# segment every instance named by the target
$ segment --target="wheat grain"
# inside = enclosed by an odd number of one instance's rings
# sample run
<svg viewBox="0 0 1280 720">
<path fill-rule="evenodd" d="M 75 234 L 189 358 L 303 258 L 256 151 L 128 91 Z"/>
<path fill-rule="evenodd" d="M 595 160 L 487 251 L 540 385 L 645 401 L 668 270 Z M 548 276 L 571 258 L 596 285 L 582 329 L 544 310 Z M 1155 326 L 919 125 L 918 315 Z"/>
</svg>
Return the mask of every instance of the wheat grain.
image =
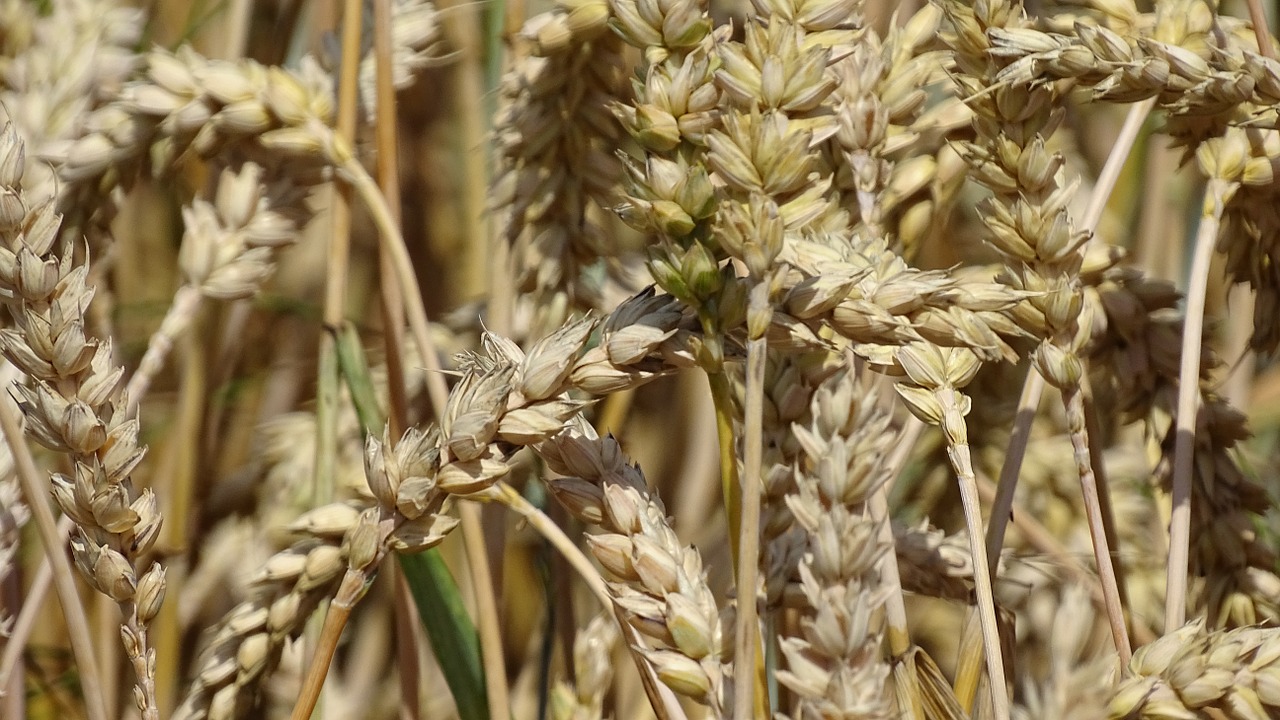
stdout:
<svg viewBox="0 0 1280 720">
<path fill-rule="evenodd" d="M 1117 687 L 1111 698 L 1109 718 L 1206 717 L 1213 713 L 1235 720 L 1258 720 L 1273 716 L 1280 707 L 1276 686 L 1276 661 L 1280 654 L 1280 640 L 1274 628 L 1244 628 L 1227 631 L 1205 632 L 1203 621 L 1196 621 L 1139 650 L 1129 667 L 1132 675 Z"/>
</svg>

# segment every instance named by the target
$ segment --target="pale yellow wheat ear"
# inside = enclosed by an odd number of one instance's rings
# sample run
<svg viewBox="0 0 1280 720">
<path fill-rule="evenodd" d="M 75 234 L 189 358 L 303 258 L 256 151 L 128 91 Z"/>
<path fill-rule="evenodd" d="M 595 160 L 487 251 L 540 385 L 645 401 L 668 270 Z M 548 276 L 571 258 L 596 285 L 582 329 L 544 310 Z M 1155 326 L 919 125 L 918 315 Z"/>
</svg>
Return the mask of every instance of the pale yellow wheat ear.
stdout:
<svg viewBox="0 0 1280 720">
<path fill-rule="evenodd" d="M 27 3 L 11 3 L 8 7 L 21 15 L 5 22 L 7 43 L 21 43 L 21 47 L 8 47 L 3 69 L 4 87 L 0 92 L 0 120 L 13 123 L 34 162 L 28 163 L 24 175 L 25 186 L 37 197 L 51 197 L 59 191 L 54 169 L 44 159 L 62 153 L 78 136 L 85 117 L 118 93 L 139 62 L 135 49 L 140 41 L 145 20 L 143 11 L 109 0 L 58 0 L 47 4 L 47 12 Z"/>
<path fill-rule="evenodd" d="M 1258 2 L 1093 0 L 1059 5 L 1008 0 L 558 0 L 540 5 L 377 0 L 370 35 L 359 0 L 340 8 L 233 0 L 206 17 L 163 2 L 149 16 L 107 0 L 0 1 L 0 391 L 0 594 L 0 718 L 63 712 L 98 720 L 206 720 L 366 718 L 482 717 L 947 720 L 1254 719 L 1280 716 L 1280 585 L 1272 508 L 1274 414 L 1229 403 L 1274 395 L 1280 307 L 1280 66 Z M 132 374 L 131 303 L 111 307 L 109 291 L 128 292 L 137 264 L 173 301 Z M 260 20 L 298 47 L 341 24 L 344 49 L 337 74 L 309 56 L 276 65 L 253 56 Z M 170 269 L 146 266 L 144 231 L 122 214 L 173 218 Z M 324 190 L 360 201 L 321 228 L 329 252 L 308 243 Z M 494 286 L 456 298 L 457 258 Z M 480 228 L 488 208 L 492 233 L 417 226 L 424 216 Z M 180 381 L 176 395 L 149 393 L 162 372 Z M 386 375 L 363 358 L 363 347 L 385 347 Z M 447 568 L 460 592 L 435 605 Z M 143 474 L 144 440 L 161 450 Z"/>
<path fill-rule="evenodd" d="M 608 615 L 597 616 L 577 632 L 573 644 L 573 681 L 561 680 L 551 691 L 548 716 L 554 720 L 598 720 L 604 717 L 604 705 L 615 671 L 611 661 L 620 637 L 616 620 Z"/>
<path fill-rule="evenodd" d="M 708 707 L 719 717 L 726 702 L 723 663 L 727 661 L 728 644 L 724 643 L 719 610 L 713 594 L 707 586 L 702 561 L 696 549 L 682 544 L 668 523 L 661 501 L 651 495 L 639 468 L 629 461 L 614 438 L 599 439 L 581 431 L 562 434 L 534 448 L 553 471 L 565 477 L 548 479 L 551 492 L 574 515 L 585 522 L 598 525 L 606 532 L 588 536 L 588 547 L 610 579 L 609 592 L 620 618 L 650 640 L 635 650 L 670 689 Z"/>
<path fill-rule="evenodd" d="M 848 712 L 866 718 L 892 718 L 895 708 L 885 686 L 891 668 L 881 655 L 886 590 L 880 582 L 879 560 L 888 549 L 880 544 L 881 533 L 867 511 L 870 498 L 887 479 L 883 469 L 891 438 L 887 417 L 877 407 L 849 367 L 842 368 L 816 389 L 812 401 L 811 419 L 793 427 L 803 452 L 795 467 L 795 489 L 786 502 L 808 536 L 807 550 L 799 566 L 800 586 L 808 605 L 801 623 L 801 636 L 783 641 L 782 648 L 789 670 L 779 674 L 779 680 L 799 696 L 797 715 L 804 717 Z"/>
<path fill-rule="evenodd" d="M 158 537 L 161 519 L 155 494 L 134 488 L 130 475 L 146 453 L 138 444 L 138 421 L 125 412 L 127 402 L 119 385 L 123 369 L 114 365 L 110 342 L 87 337 L 84 314 L 95 293 L 85 282 L 88 269 L 74 244 L 59 239 L 60 218 L 49 199 L 28 198 L 21 186 L 24 165 L 23 146 L 11 125 L 0 135 L 4 196 L 0 283 L 9 297 L 10 327 L 0 331 L 0 350 L 31 382 L 14 387 L 27 421 L 26 431 L 37 443 L 68 456 L 72 464 L 68 472 L 52 477 L 52 495 L 58 506 L 77 526 L 71 537 L 72 556 L 89 585 L 118 603 L 122 614 L 121 639 L 136 679 L 135 701 L 144 720 L 158 718 L 154 684 L 155 656 L 149 636 L 149 623 L 156 615 L 165 594 L 165 572 L 158 563 L 149 562 L 148 554 Z M 6 438 L 11 446 L 21 440 L 11 432 L 16 426 L 6 407 Z M 26 487 L 29 499 L 38 489 Z M 55 536 L 43 529 L 46 542 Z M 64 595 L 65 604 L 79 603 Z"/>
<path fill-rule="evenodd" d="M 149 340 L 147 350 L 127 385 L 131 408 L 139 407 L 154 377 L 162 368 L 174 342 L 194 319 L 205 299 L 226 301 L 253 297 L 274 272 L 278 253 L 298 241 L 312 214 L 307 204 L 308 187 L 296 185 L 290 175 L 276 170 L 269 177 L 265 168 L 252 161 L 221 171 L 212 201 L 196 198 L 183 210 L 184 230 L 179 262 L 184 280 L 159 328 Z"/>
</svg>

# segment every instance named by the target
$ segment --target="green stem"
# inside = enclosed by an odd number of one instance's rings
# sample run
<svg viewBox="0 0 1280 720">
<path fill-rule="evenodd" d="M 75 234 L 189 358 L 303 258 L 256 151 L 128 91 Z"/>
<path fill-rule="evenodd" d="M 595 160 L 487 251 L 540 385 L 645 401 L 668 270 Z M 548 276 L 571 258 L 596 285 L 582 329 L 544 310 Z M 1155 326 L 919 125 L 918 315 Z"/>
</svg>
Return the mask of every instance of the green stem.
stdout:
<svg viewBox="0 0 1280 720">
<path fill-rule="evenodd" d="M 940 388 L 934 392 L 944 412 L 941 425 L 947 444 L 947 455 L 958 477 L 959 487 L 973 561 L 975 590 L 995 720 L 1009 720 L 1010 713 L 1007 687 L 994 599 L 991 574 L 982 570 L 989 567 L 986 551 L 976 477 L 973 470 L 966 423 L 960 409 L 961 393 L 953 388 Z"/>
</svg>

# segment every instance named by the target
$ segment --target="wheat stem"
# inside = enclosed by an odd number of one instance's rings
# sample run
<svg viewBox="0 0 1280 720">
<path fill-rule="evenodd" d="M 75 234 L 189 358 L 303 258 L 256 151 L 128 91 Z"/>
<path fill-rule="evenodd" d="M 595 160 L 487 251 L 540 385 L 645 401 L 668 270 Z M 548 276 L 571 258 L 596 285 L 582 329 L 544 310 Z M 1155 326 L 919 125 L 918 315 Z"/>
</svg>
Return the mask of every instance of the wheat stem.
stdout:
<svg viewBox="0 0 1280 720">
<path fill-rule="evenodd" d="M 745 384 L 744 435 L 744 455 L 741 496 L 741 510 L 737 554 L 737 589 L 738 601 L 735 634 L 735 652 L 734 717 L 738 720 L 769 716 L 768 697 L 763 684 L 765 667 L 759 663 L 762 650 L 759 639 L 757 594 L 760 533 L 761 493 L 761 472 L 763 429 L 762 420 L 767 339 L 762 337 L 748 340 Z M 753 302 L 759 294 L 753 292 Z"/>
<path fill-rule="evenodd" d="M 472 503 L 462 503 L 459 508 L 465 553 L 475 595 L 477 628 L 480 638 L 485 676 L 487 698 L 491 717 L 500 720 L 509 717 L 509 693 L 502 647 L 501 630 L 491 568 L 487 552 L 480 507 Z"/>
<path fill-rule="evenodd" d="M 1131 106 L 1104 165 L 1097 178 L 1082 220 L 1082 229 L 1092 234 L 1096 232 L 1101 217 L 1118 181 L 1119 177 L 1146 120 L 1155 104 L 1155 98 L 1150 98 Z"/>
<path fill-rule="evenodd" d="M 926 426 L 923 422 L 910 415 L 895 442 L 895 449 L 886 464 L 885 475 L 886 481 L 878 486 L 869 501 L 869 509 L 876 524 L 879 541 L 887 548 L 893 548 L 895 544 L 888 502 L 891 484 L 898 475 Z M 880 561 L 882 583 L 889 591 L 885 604 L 887 631 L 890 653 L 895 658 L 900 658 L 910 650 L 911 644 L 902 585 L 895 552 L 887 551 Z"/>
<path fill-rule="evenodd" d="M 130 377 L 126 391 L 127 403 L 126 414 L 134 415 L 150 387 L 155 375 L 161 371 L 176 339 L 188 328 L 202 305 L 203 298 L 198 288 L 184 284 L 176 292 L 169 308 L 159 327 L 149 340 L 147 348 L 134 374 Z"/>
<path fill-rule="evenodd" d="M 448 391 L 442 370 L 429 329 L 430 325 L 423 302 L 423 298 L 403 236 L 378 186 L 356 159 L 348 151 L 344 157 L 336 159 L 343 176 L 352 186 L 365 205 L 378 229 L 380 239 L 389 253 L 395 276 L 399 284 L 412 335 L 422 357 L 426 371 L 424 376 L 431 405 L 437 417 L 441 417 L 448 397 Z"/>
<path fill-rule="evenodd" d="M 1200 401 L 1200 371 L 1201 347 L 1209 271 L 1227 196 L 1234 188 L 1234 183 L 1212 177 L 1206 187 L 1204 206 L 1196 237 L 1192 264 L 1190 270 L 1181 348 L 1181 358 L 1179 374 L 1175 448 L 1172 485 L 1172 512 L 1170 524 L 1170 542 L 1166 586 L 1165 630 L 1168 634 L 1185 624 L 1189 560 L 1192 482 L 1196 423 Z"/>
<path fill-rule="evenodd" d="M 310 720 L 320 696 L 328 670 L 332 662 L 343 631 L 349 621 L 353 608 L 364 592 L 367 580 L 362 572 L 349 569 L 344 576 L 336 596 L 330 604 L 326 613 L 313 655 L 291 715 L 291 720 Z"/>
<path fill-rule="evenodd" d="M 506 482 L 499 482 L 494 485 L 496 500 L 509 509 L 518 514 L 556 550 L 560 553 L 579 574 L 604 608 L 613 608 L 613 600 L 603 579 L 587 557 L 553 520 L 532 504 Z"/>
<path fill-rule="evenodd" d="M 1079 475 L 1085 511 L 1102 588 L 1106 612 L 1114 643 L 1122 665 L 1127 665 L 1132 656 L 1132 650 L 1125 622 L 1124 609 L 1118 588 L 1118 582 L 1111 558 L 1111 550 L 1104 527 L 1103 516 L 1100 506 L 1098 483 L 1090 463 L 1091 448 L 1089 436 L 1086 429 L 1083 393 L 1077 386 L 1063 391 L 1069 429 L 1077 471 Z"/>
<path fill-rule="evenodd" d="M 202 334 L 197 332 L 183 340 L 179 355 L 181 363 L 181 385 L 178 403 L 178 416 L 173 427 L 174 442 L 168 446 L 166 456 L 161 464 L 170 487 L 164 511 L 165 523 L 162 528 L 163 548 L 187 548 L 190 542 L 190 522 L 196 486 L 202 423 L 206 408 L 206 352 L 199 340 Z M 162 712 L 170 714 L 177 703 L 179 690 L 182 629 L 177 602 L 163 603 L 155 621 L 156 654 L 155 677 L 158 705 Z M 174 599 L 180 597 L 185 585 L 187 569 L 183 562 L 171 563 L 166 571 L 166 593 Z"/>
<path fill-rule="evenodd" d="M 1028 368 L 1013 425 L 1009 444 L 997 483 L 986 538 L 986 549 L 989 563 L 988 572 L 993 578 L 996 574 L 996 564 L 1002 550 L 1006 531 L 1012 510 L 1017 482 L 1030 437 L 1030 432 L 1045 385 L 1044 377 L 1032 366 Z"/>
<path fill-rule="evenodd" d="M 389 253 L 401 291 L 413 335 L 427 370 L 425 379 L 433 411 L 437 418 L 443 418 L 448 392 L 429 331 L 429 325 L 419 286 L 400 230 L 378 188 L 364 169 L 352 156 L 348 155 L 339 164 L 345 176 L 365 203 L 380 233 L 380 237 Z M 480 635 L 486 674 L 486 688 L 493 718 L 506 718 L 508 711 L 508 693 L 494 586 L 485 547 L 479 508 L 463 504 L 459 512 L 466 550 L 467 563 L 475 586 L 478 631 Z"/>
<path fill-rule="evenodd" d="M 993 592 L 991 574 L 980 570 L 988 567 L 977 484 L 973 469 L 964 418 L 959 411 L 958 400 L 960 393 L 952 388 L 941 388 L 934 392 L 943 411 L 942 424 L 943 433 L 947 440 L 947 455 L 957 475 L 960 493 L 974 566 L 974 583 L 995 720 L 1008 720 L 1010 715 L 1008 694 Z"/>
<path fill-rule="evenodd" d="M 1272 39 L 1269 30 L 1269 23 L 1264 9 L 1260 0 L 1247 0 L 1247 5 L 1260 53 L 1267 58 L 1276 59 L 1276 54 Z"/>
<path fill-rule="evenodd" d="M 338 445 L 339 386 L 341 382 L 336 333 L 344 318 L 350 259 L 350 188 L 338 183 L 331 190 L 329 224 L 330 234 L 327 252 L 323 310 L 323 323 L 327 332 L 320 332 L 316 386 L 316 431 L 314 468 L 311 503 L 316 507 L 326 505 L 334 499 Z M 338 86 L 337 113 L 334 131 L 336 139 L 350 146 L 354 143 L 356 124 L 357 92 L 363 9 L 360 0 L 342 0 L 342 61 Z M 306 646 L 311 662 L 299 702 L 305 705 L 313 677 L 319 677 L 314 698 L 302 717 L 310 719 L 336 648 L 327 648 L 329 624 L 342 614 L 332 607 L 324 615 L 322 627 L 313 619 L 306 634 Z M 336 636 L 331 640 L 336 647 Z"/>
<path fill-rule="evenodd" d="M 374 29 L 375 81 L 378 112 L 375 116 L 376 170 L 378 183 L 394 220 L 401 220 L 397 135 L 398 123 L 395 90 L 392 80 L 393 53 L 391 31 L 391 9 L 389 0 L 374 0 Z M 403 333 L 404 313 L 398 285 L 387 249 L 379 246 L 379 295 L 385 353 L 389 404 L 388 423 L 392 437 L 399 437 L 409 425 L 404 372 Z M 421 716 L 419 648 L 421 633 L 417 632 L 418 620 L 413 608 L 413 601 L 398 565 L 392 567 L 396 655 L 401 697 L 400 718 L 410 720 L 418 720 Z"/>
<path fill-rule="evenodd" d="M 1086 373 L 1080 380 L 1080 391 L 1083 404 L 1085 430 L 1090 441 L 1089 462 L 1097 485 L 1100 516 L 1106 541 L 1111 551 L 1110 555 L 1118 591 L 1121 608 L 1130 608 L 1123 562 L 1121 558 L 1119 535 L 1106 467 L 1102 452 L 1093 451 L 1094 444 L 1100 443 L 1103 436 L 1101 424 L 1090 378 Z"/>
<path fill-rule="evenodd" d="M 719 444 L 719 467 L 723 498 L 729 529 L 730 552 L 736 569 L 741 523 L 741 488 L 739 484 L 733 427 L 734 410 L 731 390 L 727 378 L 723 372 L 708 372 L 707 377 L 714 403 L 717 433 Z"/>
</svg>

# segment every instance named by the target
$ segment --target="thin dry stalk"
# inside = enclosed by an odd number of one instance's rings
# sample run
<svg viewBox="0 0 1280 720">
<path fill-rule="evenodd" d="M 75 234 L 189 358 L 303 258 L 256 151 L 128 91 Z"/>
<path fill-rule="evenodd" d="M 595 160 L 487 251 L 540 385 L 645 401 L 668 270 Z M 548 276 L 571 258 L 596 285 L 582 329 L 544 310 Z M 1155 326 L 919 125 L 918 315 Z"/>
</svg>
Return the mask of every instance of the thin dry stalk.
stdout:
<svg viewBox="0 0 1280 720">
<path fill-rule="evenodd" d="M 768 699 L 758 691 L 764 685 L 756 679 L 766 670 L 755 662 L 762 652 L 759 634 L 757 589 L 759 576 L 761 500 L 762 420 L 767 341 L 763 336 L 749 340 L 747 351 L 745 419 L 742 503 L 741 521 L 737 560 L 738 603 L 735 624 L 735 654 L 734 717 L 740 720 L 769 714 Z M 753 297 L 764 297 L 763 293 L 753 293 Z M 762 308 L 752 307 L 758 313 Z"/>
<path fill-rule="evenodd" d="M 486 691 L 490 712 L 499 718 L 507 717 L 509 713 L 509 690 L 507 686 L 501 631 L 492 567 L 486 548 L 487 544 L 482 521 L 481 508 L 471 503 L 463 503 L 459 509 L 468 568 L 475 588 L 477 622 L 485 673 Z"/>
<path fill-rule="evenodd" d="M 375 91 L 376 105 L 384 111 L 375 117 L 376 159 L 376 176 L 392 217 L 399 223 L 401 218 L 396 106 L 394 74 L 398 67 L 393 56 L 403 44 L 393 42 L 394 27 L 406 27 L 408 23 L 393 23 L 391 0 L 374 0 L 374 25 Z M 379 303 L 382 320 L 389 403 L 388 426 L 393 434 L 402 434 L 409 424 L 403 361 L 404 312 L 399 289 L 387 250 L 379 246 Z M 418 720 L 421 712 L 420 687 L 420 634 L 407 584 L 396 570 L 395 595 L 396 658 L 401 695 L 401 718 Z"/>
<path fill-rule="evenodd" d="M 878 541 L 886 547 L 895 547 L 893 528 L 890 521 L 888 495 L 892 483 L 902 468 L 926 426 L 912 415 L 895 440 L 895 448 L 885 467 L 886 480 L 876 488 L 869 502 L 871 517 L 878 525 Z M 887 592 L 885 603 L 887 636 L 890 652 L 895 659 L 903 657 L 910 649 L 911 643 L 897 555 L 896 551 L 885 555 L 880 559 L 881 581 Z"/>
<path fill-rule="evenodd" d="M 1190 270 L 1185 319 L 1182 338 L 1172 489 L 1173 508 L 1171 524 L 1166 597 L 1165 632 L 1171 633 L 1184 624 L 1186 616 L 1187 580 L 1189 570 L 1192 488 L 1192 464 L 1200 401 L 1199 383 L 1203 326 L 1210 264 L 1217 241 L 1224 208 L 1237 184 L 1212 177 L 1207 187 Z"/>
<path fill-rule="evenodd" d="M 972 351 L 958 348 L 940 349 L 933 345 L 917 343 L 898 349 L 897 358 L 909 377 L 910 384 L 898 384 L 895 388 L 913 414 L 922 421 L 940 427 L 947 442 L 947 454 L 957 476 L 975 570 L 974 575 L 977 603 L 993 711 L 996 720 L 1009 720 L 1008 687 L 992 588 L 992 575 L 982 570 L 991 567 L 987 557 L 979 496 L 972 463 L 965 417 L 971 409 L 971 399 L 958 390 L 971 382 L 981 363 Z"/>
<path fill-rule="evenodd" d="M 336 331 L 345 321 L 350 254 L 351 226 L 350 187 L 345 184 L 331 188 L 322 321 L 328 332 L 320 332 L 316 384 L 316 456 L 312 481 L 313 505 L 322 506 L 334 501 L 338 434 L 338 411 L 340 378 Z M 364 4 L 358 0 L 341 0 L 342 13 L 341 52 L 342 60 L 338 75 L 337 104 L 334 131 L 336 140 L 354 148 L 357 117 L 357 82 L 360 66 Z M 292 716 L 306 719 L 310 718 L 337 646 L 341 630 L 358 596 L 336 598 L 325 613 L 323 626 L 313 624 L 307 634 L 306 653 L 311 659 Z M 345 579 L 338 592 L 346 589 Z M 319 720 L 325 720 L 321 711 Z"/>
<path fill-rule="evenodd" d="M 1270 34 L 1269 25 L 1265 11 L 1260 0 L 1247 0 L 1248 9 L 1260 53 L 1265 57 L 1275 61 L 1276 57 L 1274 42 Z"/>
<path fill-rule="evenodd" d="M 1045 385 L 1044 378 L 1033 367 L 1029 367 L 1019 400 L 1011 431 L 1009 444 L 1006 450 L 992 506 L 986 540 L 986 546 L 991 576 L 995 577 L 995 564 L 1004 546 L 1004 539 L 1015 499 L 1017 483 L 1031 433 L 1031 428 L 1038 411 L 1040 401 Z"/>
</svg>

